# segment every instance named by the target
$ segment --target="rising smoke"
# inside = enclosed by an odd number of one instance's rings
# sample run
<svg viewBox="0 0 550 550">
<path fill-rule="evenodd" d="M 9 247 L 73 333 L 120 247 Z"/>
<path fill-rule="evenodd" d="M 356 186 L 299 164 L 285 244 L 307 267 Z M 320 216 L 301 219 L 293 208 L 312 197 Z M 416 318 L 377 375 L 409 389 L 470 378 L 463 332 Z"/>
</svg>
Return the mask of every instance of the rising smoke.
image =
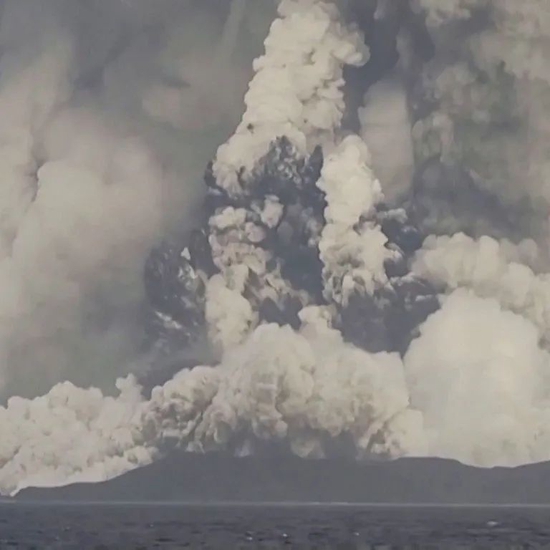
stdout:
<svg viewBox="0 0 550 550">
<path fill-rule="evenodd" d="M 1 389 L 9 401 L 0 411 L 0 488 L 7 493 L 27 486 L 103 480 L 149 462 L 174 447 L 202 452 L 218 448 L 250 454 L 269 441 L 304 457 L 330 456 L 336 449 L 359 458 L 435 454 L 482 466 L 550 460 L 550 312 L 548 254 L 550 66 L 544 54 L 550 47 L 550 12 L 542 0 L 346 0 L 282 0 L 264 45 L 265 52 L 255 59 L 275 2 L 173 0 L 110 2 L 5 0 L 0 28 L 0 85 L 2 189 L 0 288 Z M 117 396 L 75 386 L 103 385 L 132 370 L 136 373 L 117 380 Z M 200 177 L 216 146 L 226 139 L 206 172 L 206 199 Z M 144 327 L 149 375 L 136 371 L 142 362 Z M 209 364 L 198 367 L 193 353 Z"/>
<path fill-rule="evenodd" d="M 142 266 L 152 246 L 170 232 L 183 232 L 197 220 L 194 212 L 202 199 L 202 171 L 221 140 L 228 136 L 239 117 L 254 50 L 260 51 L 261 37 L 248 32 L 245 24 L 239 37 L 228 35 L 222 51 L 217 40 L 228 11 L 223 2 L 135 1 L 12 0 L 3 2 L 0 35 L 1 190 L 0 243 L 2 299 L 0 305 L 0 391 L 5 397 L 15 393 L 32 396 L 47 390 L 56 382 L 67 379 L 84 384 L 110 385 L 123 373 L 140 339 L 139 314 L 143 300 Z"/>
</svg>

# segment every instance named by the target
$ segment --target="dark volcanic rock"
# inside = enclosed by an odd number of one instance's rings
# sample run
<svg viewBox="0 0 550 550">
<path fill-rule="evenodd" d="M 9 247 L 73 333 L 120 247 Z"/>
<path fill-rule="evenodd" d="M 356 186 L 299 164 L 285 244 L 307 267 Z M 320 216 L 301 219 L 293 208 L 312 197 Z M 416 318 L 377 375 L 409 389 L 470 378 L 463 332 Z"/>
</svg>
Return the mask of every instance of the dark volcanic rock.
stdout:
<svg viewBox="0 0 550 550">
<path fill-rule="evenodd" d="M 424 458 L 362 463 L 343 460 L 305 460 L 290 456 L 235 458 L 220 454 L 174 454 L 149 466 L 135 470 L 111 481 L 95 484 L 79 484 L 55 489 L 26 489 L 18 495 L 17 500 L 30 501 L 176 501 L 199 502 L 225 501 L 274 502 L 344 502 L 389 503 L 493 504 L 550 504 L 550 462 L 514 468 L 480 469 L 466 466 L 454 461 L 430 458 Z"/>
</svg>

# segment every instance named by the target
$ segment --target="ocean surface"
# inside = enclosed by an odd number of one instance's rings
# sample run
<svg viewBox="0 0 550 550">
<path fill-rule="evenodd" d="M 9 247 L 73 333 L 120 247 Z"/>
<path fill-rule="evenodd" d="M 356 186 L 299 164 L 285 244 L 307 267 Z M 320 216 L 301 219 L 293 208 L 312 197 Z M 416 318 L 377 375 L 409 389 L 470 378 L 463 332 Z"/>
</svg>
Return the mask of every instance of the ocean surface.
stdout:
<svg viewBox="0 0 550 550">
<path fill-rule="evenodd" d="M 424 507 L 321 505 L 254 505 L 114 504 L 0 504 L 0 549 L 74 549 L 115 550 L 176 549 L 184 548 L 241 549 L 265 548 L 393 550 L 408 549 L 511 549 L 550 548 L 550 507 Z"/>
</svg>

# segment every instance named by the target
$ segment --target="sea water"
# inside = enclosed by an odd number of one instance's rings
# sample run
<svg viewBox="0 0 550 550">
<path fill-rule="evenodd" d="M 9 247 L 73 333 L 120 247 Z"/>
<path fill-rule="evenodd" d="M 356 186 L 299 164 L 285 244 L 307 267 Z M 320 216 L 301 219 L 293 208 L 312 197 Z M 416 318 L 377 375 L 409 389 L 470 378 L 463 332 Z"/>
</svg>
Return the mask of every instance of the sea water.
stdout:
<svg viewBox="0 0 550 550">
<path fill-rule="evenodd" d="M 505 549 L 550 548 L 550 507 L 484 507 L 390 506 L 324 505 L 218 504 L 214 505 L 164 504 L 117 504 L 11 503 L 0 505 L 0 549 L 61 549 L 128 550 L 198 548 L 219 549 L 287 548 L 306 549 L 449 549 L 479 549 L 498 548 Z"/>
</svg>

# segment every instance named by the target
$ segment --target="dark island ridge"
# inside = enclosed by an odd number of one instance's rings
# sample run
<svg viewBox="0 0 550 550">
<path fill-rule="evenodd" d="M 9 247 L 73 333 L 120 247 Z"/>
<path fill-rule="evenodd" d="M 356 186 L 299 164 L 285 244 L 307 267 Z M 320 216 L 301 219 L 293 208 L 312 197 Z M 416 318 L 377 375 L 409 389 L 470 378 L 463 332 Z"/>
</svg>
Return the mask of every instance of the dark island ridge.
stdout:
<svg viewBox="0 0 550 550">
<path fill-rule="evenodd" d="M 308 503 L 469 504 L 550 504 L 550 463 L 542 463 L 510 468 L 485 469 L 466 466 L 456 461 L 433 458 L 405 458 L 393 461 L 357 462 L 342 459 L 326 460 L 306 460 L 291 456 L 234 458 L 222 453 L 197 454 L 184 453 L 173 455 L 109 481 L 90 484 L 84 483 L 55 488 L 29 488 L 20 492 L 14 501 L 121 502 L 175 502 L 198 503 L 233 502 Z"/>
</svg>

